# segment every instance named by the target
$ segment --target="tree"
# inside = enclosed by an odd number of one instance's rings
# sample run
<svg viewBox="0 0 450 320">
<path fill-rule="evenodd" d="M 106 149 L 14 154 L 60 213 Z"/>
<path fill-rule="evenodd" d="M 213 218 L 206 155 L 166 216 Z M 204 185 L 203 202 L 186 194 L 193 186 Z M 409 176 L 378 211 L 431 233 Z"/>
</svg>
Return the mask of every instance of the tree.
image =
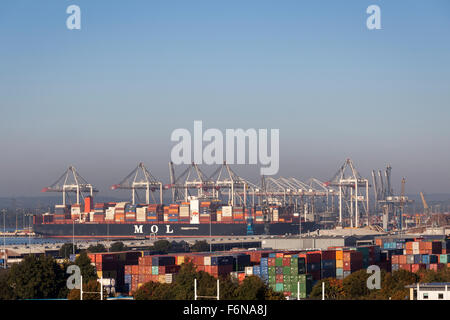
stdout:
<svg viewBox="0 0 450 320">
<path fill-rule="evenodd" d="M 63 258 L 68 259 L 73 252 L 77 253 L 78 250 L 76 244 L 74 247 L 72 243 L 64 243 L 61 247 L 59 251 L 59 256 Z M 75 250 L 72 249 L 74 248 Z"/>
<path fill-rule="evenodd" d="M 14 299 L 14 292 L 12 287 L 8 284 L 8 280 L 9 272 L 8 270 L 0 269 L 0 300 L 10 300 Z"/>
<path fill-rule="evenodd" d="M 237 298 L 237 294 L 238 294 L 237 290 L 240 286 L 234 281 L 232 281 L 230 275 L 228 275 L 224 277 L 220 277 L 220 299 L 223 300 L 234 300 Z"/>
<path fill-rule="evenodd" d="M 61 266 L 57 264 L 53 258 L 48 256 L 39 256 L 29 255 L 21 263 L 13 265 L 9 271 L 7 285 L 8 283 L 8 287 L 13 288 L 14 297 L 18 299 L 32 299 L 55 298 L 59 298 L 63 297 L 67 294 L 66 281 L 67 275 Z"/>
<path fill-rule="evenodd" d="M 161 254 L 165 254 L 169 252 L 172 246 L 170 242 L 167 240 L 157 240 L 159 241 L 155 241 L 153 245 L 153 250 Z"/>
<path fill-rule="evenodd" d="M 199 241 L 197 240 L 193 246 L 192 244 L 191 251 L 194 252 L 200 252 L 209 251 L 209 245 L 206 240 Z"/>
<path fill-rule="evenodd" d="M 362 269 L 353 273 L 346 277 L 343 281 L 343 286 L 344 294 L 346 299 L 359 299 L 370 294 L 370 291 L 367 286 L 367 279 L 371 275 L 367 273 L 366 269 Z"/>
<path fill-rule="evenodd" d="M 90 280 L 86 282 L 84 280 L 83 282 L 83 300 L 100 300 L 101 296 L 100 293 L 101 287 L 100 283 L 96 280 Z M 72 289 L 67 296 L 68 301 L 69 300 L 80 300 L 80 289 Z M 103 290 L 103 300 L 106 300 L 107 296 L 108 296 L 105 287 Z M 84 293 L 85 292 L 90 292 L 88 293 Z"/>
<path fill-rule="evenodd" d="M 282 293 L 275 292 L 264 283 L 259 277 L 255 276 L 250 276 L 245 278 L 243 282 L 238 286 L 236 293 L 236 298 L 239 300 L 283 300 L 285 299 Z"/>
<path fill-rule="evenodd" d="M 123 242 L 115 242 L 111 244 L 109 252 L 116 252 L 127 251 L 128 249 L 124 244 Z"/>
<path fill-rule="evenodd" d="M 409 289 L 405 288 L 406 284 L 407 285 L 413 284 L 420 280 L 417 274 L 410 272 L 406 270 L 399 270 L 392 273 L 387 273 L 382 282 L 380 296 L 378 296 L 382 299 L 403 300 L 409 296 Z"/>
<path fill-rule="evenodd" d="M 97 274 L 96 269 L 92 264 L 91 266 L 91 261 L 87 254 L 85 250 L 84 249 L 76 259 L 74 264 L 80 267 L 81 274 L 84 282 L 88 282 L 90 280 L 97 280 Z"/>
<path fill-rule="evenodd" d="M 169 284 L 164 284 L 156 282 L 147 282 L 140 287 L 134 294 L 135 300 L 174 300 L 174 293 L 173 286 Z"/>
<path fill-rule="evenodd" d="M 98 244 L 96 245 L 90 245 L 87 250 L 88 252 L 93 253 L 105 252 L 107 251 L 106 247 L 102 244 Z"/>
<path fill-rule="evenodd" d="M 343 299 L 344 295 L 343 281 L 333 278 L 327 278 L 317 282 L 312 289 L 310 294 L 310 298 L 322 298 L 322 282 L 325 282 L 325 299 L 330 300 L 334 300 Z"/>
</svg>

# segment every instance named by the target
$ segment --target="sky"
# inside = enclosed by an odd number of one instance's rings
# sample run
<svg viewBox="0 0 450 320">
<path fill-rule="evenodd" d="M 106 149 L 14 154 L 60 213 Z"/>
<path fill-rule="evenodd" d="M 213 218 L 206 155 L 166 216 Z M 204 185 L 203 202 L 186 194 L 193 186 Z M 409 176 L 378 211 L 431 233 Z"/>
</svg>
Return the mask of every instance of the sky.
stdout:
<svg viewBox="0 0 450 320">
<path fill-rule="evenodd" d="M 407 177 L 406 192 L 450 193 L 450 2 L 446 0 L 417 1 L 343 0 L 316 1 L 282 0 L 211 1 L 193 0 L 152 1 L 54 0 L 40 1 L 7 0 L 0 2 L 0 197 L 38 196 L 42 187 L 52 184 L 71 164 L 104 195 L 116 195 L 108 187 L 119 182 L 141 161 L 154 175 L 167 183 L 171 148 L 176 144 L 170 140 L 171 133 L 178 128 L 193 130 L 193 120 L 201 120 L 205 129 L 280 129 L 280 169 L 277 176 L 292 176 L 305 180 L 311 177 L 329 180 L 347 158 L 351 158 L 362 175 L 369 178 L 372 170 L 392 166 L 394 188 L 399 189 L 401 178 Z M 81 30 L 70 30 L 66 28 L 67 6 L 77 4 L 81 10 Z M 370 30 L 366 27 L 367 7 L 374 4 L 381 8 L 381 30 Z M 258 182 L 259 168 L 254 166 L 236 166 L 237 173 Z"/>
</svg>

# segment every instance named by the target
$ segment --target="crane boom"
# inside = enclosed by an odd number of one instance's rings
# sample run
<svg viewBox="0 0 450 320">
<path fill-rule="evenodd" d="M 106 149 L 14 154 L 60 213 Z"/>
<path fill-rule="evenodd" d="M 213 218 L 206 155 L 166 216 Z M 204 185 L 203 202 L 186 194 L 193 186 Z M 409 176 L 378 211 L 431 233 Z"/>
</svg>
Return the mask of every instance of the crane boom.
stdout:
<svg viewBox="0 0 450 320">
<path fill-rule="evenodd" d="M 421 199 L 424 207 L 424 209 L 427 213 L 429 209 L 429 207 L 425 199 L 423 192 L 420 192 Z"/>
</svg>

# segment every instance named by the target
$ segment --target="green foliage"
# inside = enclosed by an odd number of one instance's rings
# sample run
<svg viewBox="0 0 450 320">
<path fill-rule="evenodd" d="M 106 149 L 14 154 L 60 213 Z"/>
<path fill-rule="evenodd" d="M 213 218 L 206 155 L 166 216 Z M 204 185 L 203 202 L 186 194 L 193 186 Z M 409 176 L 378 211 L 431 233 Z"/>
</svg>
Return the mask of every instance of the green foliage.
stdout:
<svg viewBox="0 0 450 320">
<path fill-rule="evenodd" d="M 8 275 L 7 286 L 13 289 L 13 296 L 17 299 L 31 299 L 54 298 L 59 298 L 63 297 L 67 294 L 65 270 L 59 265 L 55 261 L 52 257 L 46 256 L 41 256 L 37 257 L 33 255 L 27 257 L 20 263 L 12 266 Z"/>
<path fill-rule="evenodd" d="M 275 292 L 266 285 L 259 277 L 255 276 L 248 276 L 244 280 L 239 286 L 236 291 L 236 299 L 241 300 L 265 300 L 270 297 L 270 299 L 275 300 L 284 300 L 283 294 Z"/>
<path fill-rule="evenodd" d="M 197 240 L 193 246 L 192 244 L 191 251 L 194 252 L 202 252 L 209 251 L 209 245 L 206 240 L 199 241 Z"/>
<path fill-rule="evenodd" d="M 366 269 L 362 269 L 355 272 L 346 277 L 343 281 L 343 289 L 345 293 L 345 299 L 357 299 L 361 297 L 369 295 L 371 291 L 367 287 L 367 279 L 371 275 L 367 273 Z"/>
<path fill-rule="evenodd" d="M 170 242 L 167 240 L 157 240 L 159 241 L 155 241 L 153 245 L 153 251 L 154 251 L 160 254 L 164 254 L 168 253 L 171 249 L 172 247 L 171 242 Z"/>
<path fill-rule="evenodd" d="M 105 252 L 107 251 L 106 247 L 102 244 L 98 244 L 96 245 L 90 245 L 87 250 L 90 253 L 94 253 Z"/>
<path fill-rule="evenodd" d="M 123 242 L 115 242 L 111 244 L 109 251 L 112 252 L 116 252 L 127 251 L 128 249 L 129 248 L 125 246 Z"/>
<path fill-rule="evenodd" d="M 0 300 L 10 300 L 14 299 L 14 295 L 13 288 L 9 286 L 8 281 L 8 277 L 9 271 L 4 269 L 0 269 Z"/>
<path fill-rule="evenodd" d="M 420 280 L 417 274 L 410 272 L 406 270 L 399 270 L 392 273 L 387 273 L 382 282 L 381 287 L 381 291 L 377 299 L 386 299 L 399 300 L 408 299 L 409 293 L 409 289 L 405 288 L 406 284 L 407 285 L 413 284 Z"/>
<path fill-rule="evenodd" d="M 144 284 L 135 292 L 134 296 L 135 300 L 174 300 L 173 291 L 170 284 L 163 284 L 155 282 L 149 282 Z"/>
<path fill-rule="evenodd" d="M 83 293 L 83 300 L 100 300 L 101 298 L 100 292 L 101 288 L 101 286 L 99 282 L 95 280 L 90 280 L 87 282 L 83 282 L 83 292 L 91 292 L 89 293 Z M 72 289 L 67 296 L 68 301 L 69 300 L 80 300 L 80 290 L 78 289 Z M 103 290 L 103 300 L 106 300 L 107 296 L 107 293 L 105 287 Z M 94 293 L 97 292 L 99 293 Z"/>
<path fill-rule="evenodd" d="M 61 247 L 59 251 L 59 256 L 63 258 L 68 259 L 73 252 L 77 253 L 78 250 L 76 244 L 74 247 L 72 243 L 64 243 Z M 75 250 L 72 249 L 74 248 Z"/>
<path fill-rule="evenodd" d="M 338 300 L 344 298 L 344 294 L 343 281 L 332 278 L 327 278 L 317 282 L 313 287 L 310 294 L 310 298 L 315 299 L 322 299 L 322 282 L 325 282 L 325 300 Z"/>
<path fill-rule="evenodd" d="M 74 264 L 80 267 L 81 274 L 83 277 L 83 282 L 87 282 L 91 280 L 96 280 L 97 278 L 96 268 L 92 265 L 91 266 L 91 261 L 87 254 L 85 250 L 84 249 L 76 259 Z"/>
</svg>

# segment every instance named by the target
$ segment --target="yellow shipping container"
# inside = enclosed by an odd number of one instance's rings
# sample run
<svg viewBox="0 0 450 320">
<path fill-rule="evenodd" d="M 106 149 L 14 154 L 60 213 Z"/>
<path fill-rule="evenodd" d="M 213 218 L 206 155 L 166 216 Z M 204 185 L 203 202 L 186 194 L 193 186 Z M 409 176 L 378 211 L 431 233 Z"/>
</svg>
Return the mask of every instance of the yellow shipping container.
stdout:
<svg viewBox="0 0 450 320">
<path fill-rule="evenodd" d="M 98 278 L 102 278 L 103 276 L 103 275 L 102 271 L 97 271 L 97 276 Z"/>
<path fill-rule="evenodd" d="M 343 268 L 343 260 L 336 260 L 336 268 Z"/>
<path fill-rule="evenodd" d="M 336 250 L 336 260 L 343 260 L 343 251 L 341 250 Z"/>
<path fill-rule="evenodd" d="M 178 265 L 180 265 L 184 263 L 185 261 L 185 256 L 177 256 L 176 263 Z"/>
<path fill-rule="evenodd" d="M 161 274 L 163 275 L 158 275 L 158 282 L 161 283 L 166 283 L 166 279 L 165 274 Z"/>
</svg>

